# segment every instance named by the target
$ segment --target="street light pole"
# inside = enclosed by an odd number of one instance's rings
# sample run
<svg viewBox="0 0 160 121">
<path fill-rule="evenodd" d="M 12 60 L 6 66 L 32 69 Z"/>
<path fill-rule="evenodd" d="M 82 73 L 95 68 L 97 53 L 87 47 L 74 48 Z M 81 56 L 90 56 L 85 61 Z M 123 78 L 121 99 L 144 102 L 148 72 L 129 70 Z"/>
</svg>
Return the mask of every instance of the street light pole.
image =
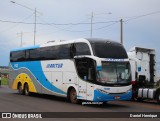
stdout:
<svg viewBox="0 0 160 121">
<path fill-rule="evenodd" d="M 25 8 L 31 10 L 32 12 L 33 10 L 35 15 L 34 22 L 34 46 L 36 43 L 36 27 L 37 19 L 36 16 L 37 18 L 37 13 L 42 14 L 36 10 L 36 7 L 35 10 L 24 5 L 18 3 L 14 1 L 10 1 L 10 2 L 18 5 Z"/>
<path fill-rule="evenodd" d="M 123 21 L 124 20 L 120 19 L 120 41 L 123 46 Z"/>
</svg>

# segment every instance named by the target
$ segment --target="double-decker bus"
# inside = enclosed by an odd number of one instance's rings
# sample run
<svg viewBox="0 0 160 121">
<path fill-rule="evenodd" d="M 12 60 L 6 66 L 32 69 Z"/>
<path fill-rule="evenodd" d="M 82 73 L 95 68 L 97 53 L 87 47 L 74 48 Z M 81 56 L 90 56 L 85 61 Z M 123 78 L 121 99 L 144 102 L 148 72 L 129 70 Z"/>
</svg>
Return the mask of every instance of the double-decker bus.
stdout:
<svg viewBox="0 0 160 121">
<path fill-rule="evenodd" d="M 49 94 L 68 98 L 72 103 L 78 103 L 79 100 L 82 100 L 98 102 L 105 102 L 115 100 L 130 100 L 132 95 L 131 77 L 130 66 L 129 60 L 126 52 L 123 46 L 119 43 L 113 41 L 102 39 L 75 39 L 77 40 L 59 41 L 49 42 L 45 44 L 29 47 L 25 47 L 17 49 L 11 50 L 10 55 L 10 69 L 9 80 L 11 88 L 17 90 L 22 94 L 28 95 L 31 93 Z"/>
</svg>

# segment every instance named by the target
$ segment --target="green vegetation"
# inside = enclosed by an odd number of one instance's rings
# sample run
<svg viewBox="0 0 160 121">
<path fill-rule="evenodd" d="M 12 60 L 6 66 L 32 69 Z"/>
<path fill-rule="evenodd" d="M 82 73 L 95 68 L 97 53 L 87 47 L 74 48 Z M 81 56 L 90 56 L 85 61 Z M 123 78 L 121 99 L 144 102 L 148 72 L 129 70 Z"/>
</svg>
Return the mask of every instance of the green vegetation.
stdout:
<svg viewBox="0 0 160 121">
<path fill-rule="evenodd" d="M 1 85 L 8 85 L 8 78 L 4 78 L 2 77 Z"/>
<path fill-rule="evenodd" d="M 1 81 L 1 85 L 8 85 L 9 83 L 8 82 L 8 78 L 5 77 L 8 77 L 8 73 L 9 71 L 8 70 L 4 70 L 0 69 L 0 73 L 2 80 Z"/>
</svg>

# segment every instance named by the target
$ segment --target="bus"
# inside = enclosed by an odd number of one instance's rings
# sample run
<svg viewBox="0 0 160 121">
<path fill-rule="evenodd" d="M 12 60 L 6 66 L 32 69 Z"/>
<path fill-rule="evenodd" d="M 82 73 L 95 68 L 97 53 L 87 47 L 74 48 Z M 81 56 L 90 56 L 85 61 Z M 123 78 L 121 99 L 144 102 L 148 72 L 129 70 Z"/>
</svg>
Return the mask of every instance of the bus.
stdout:
<svg viewBox="0 0 160 121">
<path fill-rule="evenodd" d="M 28 47 L 24 47 L 16 49 L 10 51 L 10 63 L 9 84 L 11 88 L 17 90 L 21 94 L 28 95 L 32 93 L 49 94 L 57 96 L 65 97 L 72 103 L 77 103 L 81 100 L 96 102 L 106 102 L 116 100 L 130 100 L 132 96 L 131 73 L 129 60 L 125 49 L 120 43 L 104 39 L 90 39 L 80 39 L 61 41 L 54 41 L 39 45 Z"/>
</svg>

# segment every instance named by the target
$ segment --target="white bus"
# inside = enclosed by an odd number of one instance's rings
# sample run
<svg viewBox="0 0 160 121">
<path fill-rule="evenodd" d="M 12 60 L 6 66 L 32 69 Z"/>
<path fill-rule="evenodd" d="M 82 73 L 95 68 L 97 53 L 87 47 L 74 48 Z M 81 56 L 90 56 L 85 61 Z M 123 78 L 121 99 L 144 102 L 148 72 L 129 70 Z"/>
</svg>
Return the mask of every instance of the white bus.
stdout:
<svg viewBox="0 0 160 121">
<path fill-rule="evenodd" d="M 119 43 L 113 41 L 102 39 L 75 39 L 77 40 L 59 41 L 51 42 L 41 45 L 40 45 L 12 50 L 10 53 L 10 69 L 9 80 L 11 88 L 17 90 L 22 94 L 29 95 L 31 92 L 36 93 L 44 94 L 48 94 L 65 97 L 69 99 L 73 103 L 78 103 L 79 100 L 82 100 L 98 102 L 105 102 L 115 100 L 130 100 L 132 96 L 131 76 L 129 60 L 126 52 L 123 46 Z"/>
</svg>

